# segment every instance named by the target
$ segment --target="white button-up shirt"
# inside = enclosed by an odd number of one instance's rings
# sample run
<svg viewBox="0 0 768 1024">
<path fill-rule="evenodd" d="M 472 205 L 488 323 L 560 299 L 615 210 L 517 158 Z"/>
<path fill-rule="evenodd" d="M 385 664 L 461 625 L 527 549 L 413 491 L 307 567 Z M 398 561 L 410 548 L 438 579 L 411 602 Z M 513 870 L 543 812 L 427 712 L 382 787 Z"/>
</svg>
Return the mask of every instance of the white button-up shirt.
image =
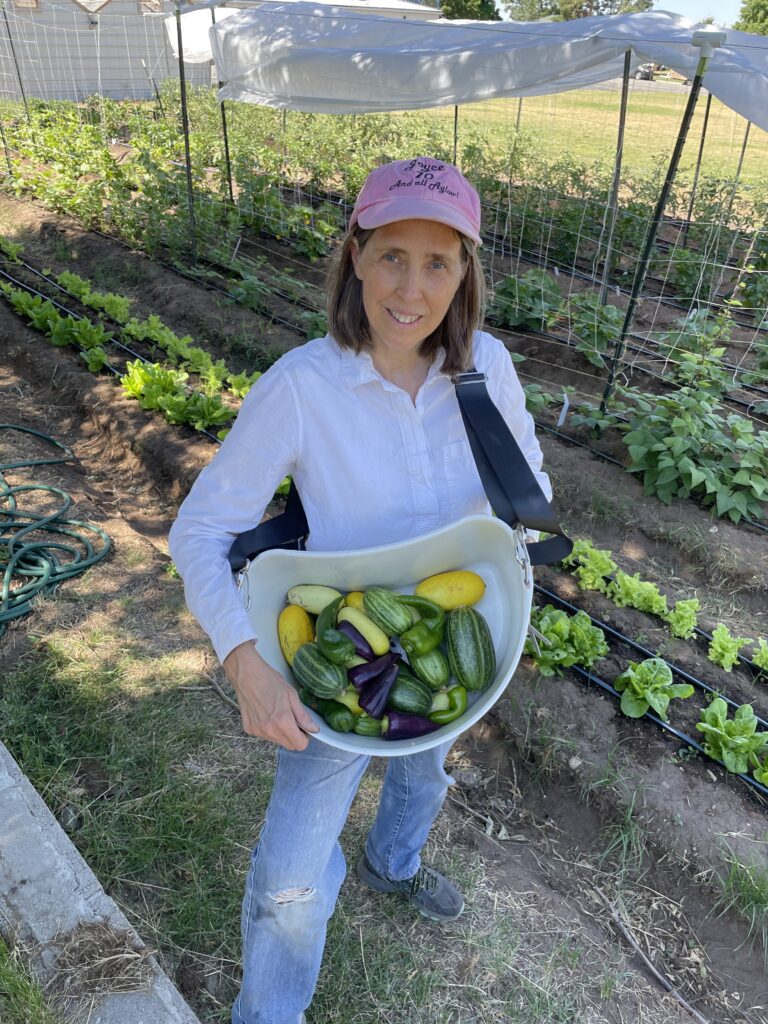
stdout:
<svg viewBox="0 0 768 1024">
<path fill-rule="evenodd" d="M 465 431 L 451 378 L 439 370 L 443 353 L 439 353 L 414 401 L 406 391 L 380 376 L 367 352 L 359 355 L 339 347 L 329 335 L 287 352 L 251 387 L 232 429 L 209 465 L 202 471 L 180 509 L 169 538 L 170 552 L 184 581 L 188 607 L 210 637 L 221 662 L 240 643 L 256 639 L 235 587 L 226 556 L 235 536 L 257 525 L 279 482 L 292 474 L 304 505 L 310 532 L 307 549 L 348 550 L 395 542 L 432 531 L 467 515 L 490 512 Z M 551 495 L 549 480 L 541 470 L 542 455 L 514 366 L 502 341 L 479 331 L 474 336 L 474 366 L 486 374 L 489 394 L 508 424 L 548 499 Z"/>
</svg>

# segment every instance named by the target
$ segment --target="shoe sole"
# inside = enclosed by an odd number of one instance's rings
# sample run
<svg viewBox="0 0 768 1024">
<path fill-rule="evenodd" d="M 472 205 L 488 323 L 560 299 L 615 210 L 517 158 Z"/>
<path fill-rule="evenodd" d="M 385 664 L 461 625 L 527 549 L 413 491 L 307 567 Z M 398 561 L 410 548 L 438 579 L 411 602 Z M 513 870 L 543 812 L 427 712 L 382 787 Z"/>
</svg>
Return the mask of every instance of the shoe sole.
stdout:
<svg viewBox="0 0 768 1024">
<path fill-rule="evenodd" d="M 434 922 L 443 923 L 454 921 L 460 916 L 464 909 L 464 901 L 456 914 L 450 915 L 442 915 L 431 912 L 422 907 L 419 903 L 413 900 L 396 885 L 378 876 L 371 874 L 367 869 L 363 860 L 357 862 L 356 871 L 358 878 L 368 887 L 382 894 L 397 894 L 407 898 L 409 906 L 416 910 L 422 916 Z"/>
</svg>

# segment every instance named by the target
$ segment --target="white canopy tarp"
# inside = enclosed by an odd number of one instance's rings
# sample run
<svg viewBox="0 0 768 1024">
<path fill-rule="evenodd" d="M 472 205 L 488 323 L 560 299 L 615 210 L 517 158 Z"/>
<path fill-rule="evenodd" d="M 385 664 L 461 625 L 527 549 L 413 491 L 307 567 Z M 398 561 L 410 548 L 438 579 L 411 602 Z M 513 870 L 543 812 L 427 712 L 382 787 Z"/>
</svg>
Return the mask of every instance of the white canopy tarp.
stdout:
<svg viewBox="0 0 768 1024">
<path fill-rule="evenodd" d="M 619 16 L 597 16 L 559 23 L 541 23 L 402 20 L 304 2 L 267 2 L 255 10 L 237 12 L 209 27 L 211 49 L 221 87 L 218 97 L 316 113 L 362 113 L 437 107 L 502 97 L 538 95 L 580 88 L 621 75 L 626 50 L 631 49 L 635 65 L 650 60 L 693 78 L 701 51 L 690 43 L 694 30 L 709 27 L 660 10 Z M 768 38 L 729 30 L 725 45 L 714 51 L 702 84 L 721 101 L 764 130 L 768 130 Z"/>
<path fill-rule="evenodd" d="M 244 8 L 223 6 L 207 1 L 201 4 L 195 4 L 195 9 L 181 14 L 184 63 L 200 63 L 213 61 L 213 54 L 209 32 L 212 24 L 242 12 Z M 405 0 L 341 0 L 336 3 L 329 2 L 326 6 L 334 6 L 344 17 L 361 13 L 397 18 L 428 20 L 439 19 L 439 12 L 436 8 Z M 168 38 L 174 57 L 178 59 L 178 34 L 175 14 L 166 18 L 165 22 Z M 245 9 L 251 10 L 262 5 L 255 0 L 245 0 Z M 294 6 L 302 0 L 283 0 L 282 7 L 286 2 Z M 312 7 L 325 6 L 324 0 L 318 0 Z"/>
</svg>

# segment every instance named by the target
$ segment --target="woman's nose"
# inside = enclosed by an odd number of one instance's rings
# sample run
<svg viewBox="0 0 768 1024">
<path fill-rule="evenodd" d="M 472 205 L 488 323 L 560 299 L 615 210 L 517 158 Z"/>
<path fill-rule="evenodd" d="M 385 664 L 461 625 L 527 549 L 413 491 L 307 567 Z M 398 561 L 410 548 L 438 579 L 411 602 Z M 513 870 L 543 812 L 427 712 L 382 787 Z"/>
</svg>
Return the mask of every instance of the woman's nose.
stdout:
<svg viewBox="0 0 768 1024">
<path fill-rule="evenodd" d="M 422 276 L 419 268 L 404 268 L 399 284 L 399 290 L 402 296 L 406 298 L 413 298 L 418 297 L 422 294 L 423 288 Z"/>
</svg>

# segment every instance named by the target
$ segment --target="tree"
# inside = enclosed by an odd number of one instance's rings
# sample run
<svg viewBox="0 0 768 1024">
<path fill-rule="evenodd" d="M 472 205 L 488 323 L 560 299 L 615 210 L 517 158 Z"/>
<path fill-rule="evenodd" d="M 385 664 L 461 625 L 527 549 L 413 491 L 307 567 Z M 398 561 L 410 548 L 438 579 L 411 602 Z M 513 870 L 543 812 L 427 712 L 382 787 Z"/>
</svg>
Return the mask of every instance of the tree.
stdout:
<svg viewBox="0 0 768 1024">
<path fill-rule="evenodd" d="M 738 30 L 746 32 L 764 35 L 768 35 L 768 0 L 743 0 L 740 11 L 738 20 L 733 27 Z"/>
<path fill-rule="evenodd" d="M 503 4 L 510 18 L 519 21 L 533 21 L 545 18 L 558 21 L 572 20 L 593 15 L 612 15 L 650 10 L 655 0 L 503 0 Z M 752 0 L 756 2 L 766 4 L 768 0 Z"/>
<path fill-rule="evenodd" d="M 447 19 L 463 19 L 489 21 L 501 20 L 494 0 L 443 0 L 440 6 L 441 16 Z"/>
</svg>

